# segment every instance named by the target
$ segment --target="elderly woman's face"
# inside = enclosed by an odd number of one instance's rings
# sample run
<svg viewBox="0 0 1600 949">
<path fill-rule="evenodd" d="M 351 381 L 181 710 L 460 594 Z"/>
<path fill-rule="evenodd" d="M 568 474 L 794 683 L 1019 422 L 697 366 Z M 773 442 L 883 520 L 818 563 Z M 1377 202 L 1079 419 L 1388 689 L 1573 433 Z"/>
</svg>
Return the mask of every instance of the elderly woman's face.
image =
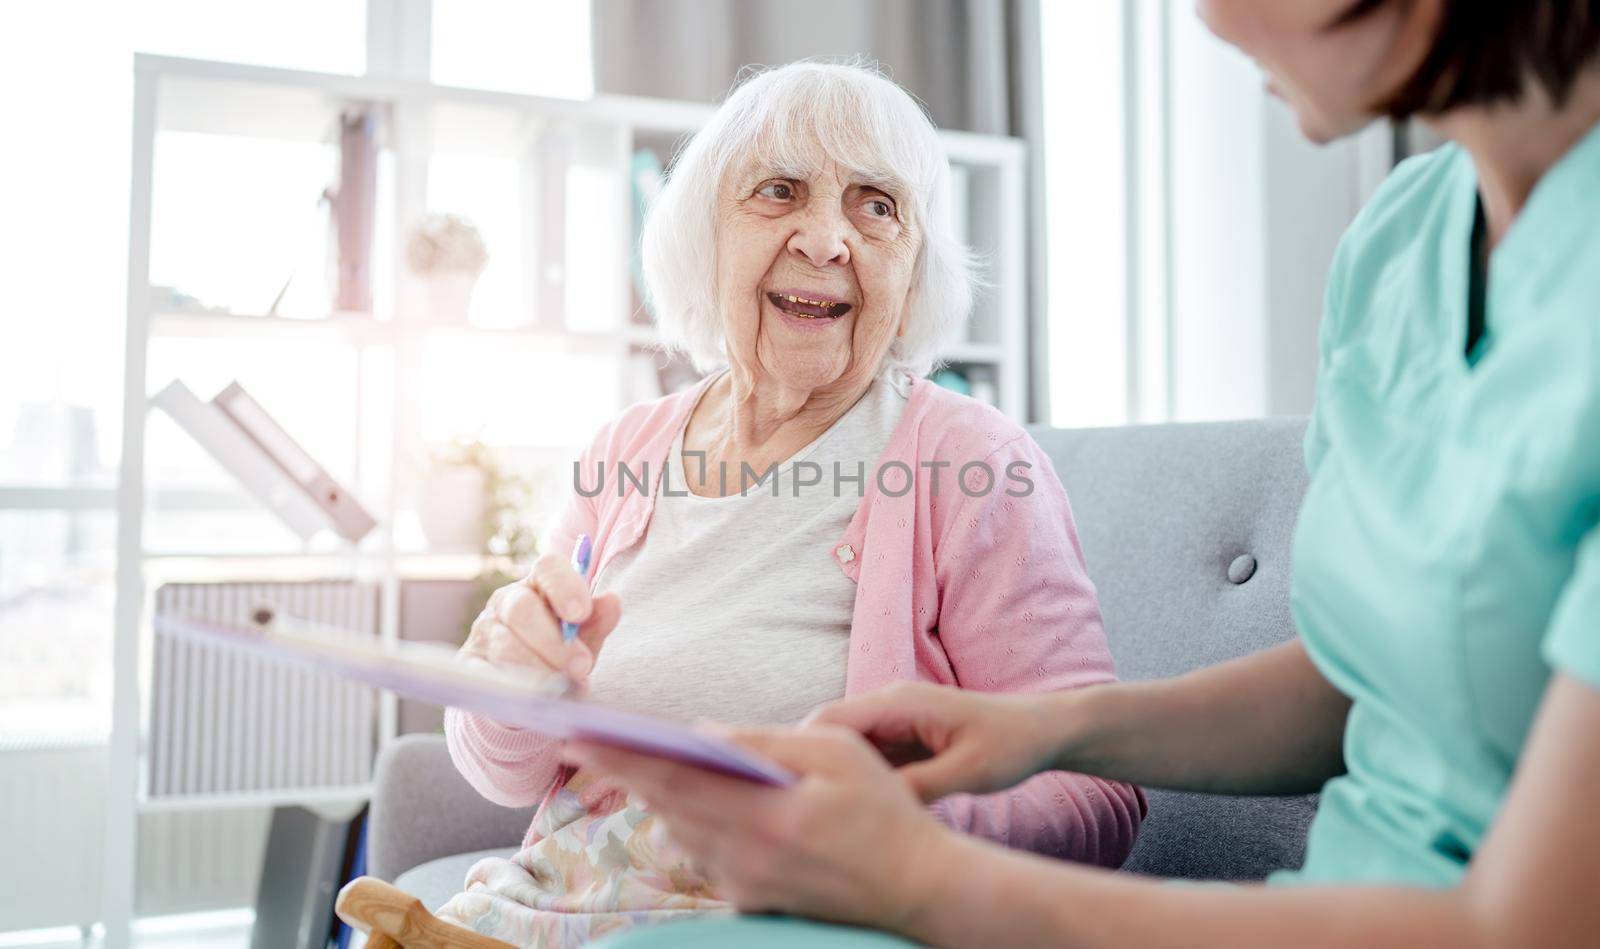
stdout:
<svg viewBox="0 0 1600 949">
<path fill-rule="evenodd" d="M 910 201 L 892 186 L 864 180 L 826 160 L 817 164 L 819 171 L 796 178 L 771 169 L 751 168 L 732 174 L 724 184 L 717 215 L 717 283 L 729 359 L 736 369 L 798 389 L 850 388 L 875 374 L 906 318 L 908 290 L 922 239 L 901 200 Z"/>
</svg>

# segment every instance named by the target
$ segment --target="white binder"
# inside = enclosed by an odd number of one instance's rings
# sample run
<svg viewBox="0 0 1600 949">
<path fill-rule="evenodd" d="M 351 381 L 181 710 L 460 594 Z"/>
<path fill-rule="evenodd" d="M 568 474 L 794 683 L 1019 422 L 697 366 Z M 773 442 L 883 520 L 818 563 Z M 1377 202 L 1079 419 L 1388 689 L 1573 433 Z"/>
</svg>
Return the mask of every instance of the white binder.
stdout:
<svg viewBox="0 0 1600 949">
<path fill-rule="evenodd" d="M 238 382 L 233 382 L 213 399 L 213 403 L 238 425 L 311 499 L 327 517 L 335 531 L 346 540 L 357 542 L 376 526 L 376 520 L 307 453 L 292 438 Z"/>
<path fill-rule="evenodd" d="M 174 420 L 243 485 L 297 534 L 308 541 L 323 530 L 331 530 L 355 542 L 377 523 L 306 454 L 256 405 L 260 417 L 283 437 L 263 442 L 218 403 L 204 402 L 176 378 L 150 400 Z M 329 491 L 328 484 L 336 494 L 336 512 L 324 507 L 315 491 Z"/>
</svg>

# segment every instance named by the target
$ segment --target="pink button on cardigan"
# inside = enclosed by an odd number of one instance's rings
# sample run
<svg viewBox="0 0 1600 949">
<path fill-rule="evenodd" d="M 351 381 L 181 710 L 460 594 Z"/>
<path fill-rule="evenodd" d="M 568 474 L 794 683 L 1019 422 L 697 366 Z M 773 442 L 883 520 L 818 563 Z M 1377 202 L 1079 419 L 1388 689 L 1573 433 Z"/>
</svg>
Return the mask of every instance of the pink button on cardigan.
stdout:
<svg viewBox="0 0 1600 949">
<path fill-rule="evenodd" d="M 920 680 L 991 692 L 1035 692 L 1082 687 L 1115 679 L 1094 590 L 1088 577 L 1067 499 L 1046 455 L 1024 431 L 993 408 L 918 379 L 877 470 L 869 462 L 862 502 L 833 551 L 835 564 L 857 585 L 845 692 L 854 696 L 899 680 Z M 1130 852 L 1147 804 L 1137 787 L 1079 774 L 1048 771 L 998 795 L 951 795 L 933 808 L 948 825 L 1011 846 L 1113 868 Z M 632 407 L 602 430 L 579 462 L 580 485 L 545 548 L 567 551 L 581 532 L 594 538 L 593 577 L 615 556 L 642 540 L 651 516 L 663 460 L 708 381 L 691 390 Z M 445 728 L 452 760 L 484 797 L 507 806 L 527 806 L 549 797 L 568 777 L 553 740 L 450 709 Z M 645 492 L 618 478 L 619 462 L 640 473 L 649 462 Z M 984 465 L 994 476 L 993 488 L 984 492 Z M 966 490 L 955 481 L 972 462 Z M 906 472 L 916 472 L 914 489 L 906 491 Z"/>
</svg>

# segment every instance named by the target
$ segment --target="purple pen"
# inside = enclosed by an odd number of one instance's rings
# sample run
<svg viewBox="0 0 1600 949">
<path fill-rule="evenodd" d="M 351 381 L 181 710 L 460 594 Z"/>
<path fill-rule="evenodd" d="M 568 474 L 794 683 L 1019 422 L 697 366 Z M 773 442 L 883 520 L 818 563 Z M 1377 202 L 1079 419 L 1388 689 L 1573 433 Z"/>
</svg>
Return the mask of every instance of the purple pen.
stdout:
<svg viewBox="0 0 1600 949">
<path fill-rule="evenodd" d="M 572 565 L 582 578 L 587 579 L 592 552 L 592 542 L 590 536 L 585 533 L 578 536 L 572 555 Z M 561 627 L 563 642 L 570 642 L 577 637 L 579 624 L 573 622 L 563 621 Z"/>
</svg>

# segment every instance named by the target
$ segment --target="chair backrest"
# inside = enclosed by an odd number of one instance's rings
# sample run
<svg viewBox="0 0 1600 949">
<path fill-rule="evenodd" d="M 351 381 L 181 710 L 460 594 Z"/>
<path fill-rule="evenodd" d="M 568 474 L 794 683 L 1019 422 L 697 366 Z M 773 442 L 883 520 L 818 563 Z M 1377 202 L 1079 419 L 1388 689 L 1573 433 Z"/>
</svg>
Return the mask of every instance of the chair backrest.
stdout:
<svg viewBox="0 0 1600 949">
<path fill-rule="evenodd" d="M 381 750 L 376 761 L 371 814 L 367 834 L 367 873 L 391 882 L 408 870 L 435 859 L 495 848 L 514 849 L 528 829 L 537 808 L 506 808 L 486 800 L 473 788 L 452 763 L 444 737 L 433 733 L 398 736 Z"/>
<path fill-rule="evenodd" d="M 1304 419 L 1269 419 L 1243 422 L 1183 424 L 1083 430 L 1037 429 L 1032 433 L 1051 458 L 1068 492 L 1091 576 L 1097 587 L 1118 674 L 1129 681 L 1168 677 L 1275 645 L 1294 635 L 1288 607 L 1291 534 L 1306 482 L 1301 447 Z M 1299 866 L 1315 797 L 1247 798 L 1150 791 L 1150 813 L 1125 869 L 1164 876 L 1239 880 L 1258 879 L 1275 869 Z"/>
</svg>

